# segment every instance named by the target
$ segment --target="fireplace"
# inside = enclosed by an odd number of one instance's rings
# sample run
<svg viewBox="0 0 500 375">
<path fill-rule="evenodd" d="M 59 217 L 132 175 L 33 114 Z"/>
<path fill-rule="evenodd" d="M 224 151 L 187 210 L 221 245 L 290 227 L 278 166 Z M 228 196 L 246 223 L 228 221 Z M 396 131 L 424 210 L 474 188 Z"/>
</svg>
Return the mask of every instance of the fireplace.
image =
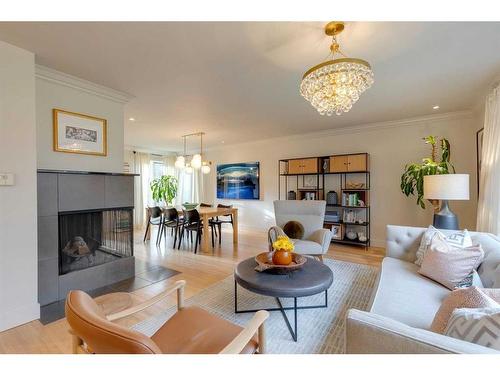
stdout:
<svg viewBox="0 0 500 375">
<path fill-rule="evenodd" d="M 104 209 L 102 210 L 90 210 L 73 212 L 59 213 L 59 274 L 63 275 L 71 272 L 93 267 L 124 258 L 133 256 L 133 209 Z"/>
</svg>

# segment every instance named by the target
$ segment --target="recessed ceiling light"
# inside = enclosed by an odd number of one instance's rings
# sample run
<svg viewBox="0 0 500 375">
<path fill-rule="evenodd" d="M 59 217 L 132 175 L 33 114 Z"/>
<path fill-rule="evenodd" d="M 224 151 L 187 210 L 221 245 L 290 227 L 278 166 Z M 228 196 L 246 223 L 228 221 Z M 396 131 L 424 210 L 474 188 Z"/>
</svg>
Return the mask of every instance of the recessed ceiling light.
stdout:
<svg viewBox="0 0 500 375">
<path fill-rule="evenodd" d="M 440 108 L 440 106 L 438 105 L 436 105 L 432 107 L 434 108 L 432 109 L 436 110 Z"/>
<path fill-rule="evenodd" d="M 131 117 L 130 116 L 129 121 L 135 121 L 135 118 Z"/>
<path fill-rule="evenodd" d="M 223 140 L 220 142 L 223 144 L 226 142 Z"/>
</svg>

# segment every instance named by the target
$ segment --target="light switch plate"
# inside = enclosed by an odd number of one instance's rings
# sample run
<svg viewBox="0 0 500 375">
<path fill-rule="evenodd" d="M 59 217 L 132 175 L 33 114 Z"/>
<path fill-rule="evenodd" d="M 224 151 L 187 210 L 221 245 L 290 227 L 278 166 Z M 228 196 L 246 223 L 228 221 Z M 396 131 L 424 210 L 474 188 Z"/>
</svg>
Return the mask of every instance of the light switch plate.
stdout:
<svg viewBox="0 0 500 375">
<path fill-rule="evenodd" d="M 14 174 L 12 173 L 0 173 L 0 186 L 10 186 L 14 185 Z"/>
</svg>

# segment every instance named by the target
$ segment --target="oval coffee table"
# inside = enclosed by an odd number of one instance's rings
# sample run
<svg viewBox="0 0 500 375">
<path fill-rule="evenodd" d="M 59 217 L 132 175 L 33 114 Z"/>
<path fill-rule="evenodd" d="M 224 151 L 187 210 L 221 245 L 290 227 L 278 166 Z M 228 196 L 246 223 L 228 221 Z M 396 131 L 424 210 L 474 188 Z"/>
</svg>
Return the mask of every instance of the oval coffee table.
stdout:
<svg viewBox="0 0 500 375">
<path fill-rule="evenodd" d="M 297 311 L 302 309 L 325 308 L 328 306 L 328 289 L 331 285 L 333 281 L 333 274 L 330 268 L 315 259 L 308 257 L 307 261 L 302 268 L 285 275 L 281 275 L 254 271 L 257 264 L 254 258 L 250 258 L 243 261 L 237 265 L 234 273 L 235 283 L 235 313 L 252 313 L 263 309 L 242 310 L 238 310 L 238 285 L 254 293 L 267 296 L 275 297 L 278 307 L 262 308 L 268 311 L 281 311 L 282 315 L 294 341 L 298 340 L 297 319 Z M 324 292 L 325 296 L 325 304 L 312 306 L 297 306 L 297 298 L 310 296 L 318 294 Z M 279 298 L 293 298 L 294 303 L 294 307 L 284 307 Z M 286 310 L 294 310 L 294 327 L 293 329 L 286 314 Z"/>
</svg>

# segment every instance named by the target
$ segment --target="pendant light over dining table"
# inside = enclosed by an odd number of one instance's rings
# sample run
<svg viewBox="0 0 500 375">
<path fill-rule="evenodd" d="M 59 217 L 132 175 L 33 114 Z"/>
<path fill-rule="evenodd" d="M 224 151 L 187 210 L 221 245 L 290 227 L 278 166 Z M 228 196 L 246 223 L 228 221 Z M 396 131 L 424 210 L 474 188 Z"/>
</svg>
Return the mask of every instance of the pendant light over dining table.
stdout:
<svg viewBox="0 0 500 375">
<path fill-rule="evenodd" d="M 175 167 L 179 169 L 184 169 L 185 172 L 189 174 L 193 173 L 194 170 L 198 170 L 201 169 L 202 174 L 206 174 L 210 173 L 211 168 L 210 167 L 211 162 L 203 160 L 203 138 L 204 132 L 200 132 L 196 133 L 188 134 L 182 136 L 184 143 L 184 150 L 182 155 L 177 156 L 175 163 Z M 193 155 L 187 155 L 186 143 L 188 137 L 196 137 L 194 136 L 200 137 L 200 152 Z M 188 162 L 187 157 L 191 156 L 191 158 Z"/>
<path fill-rule="evenodd" d="M 330 22 L 325 27 L 325 34 L 332 37 L 332 43 L 330 47 L 331 55 L 331 59 L 317 65 L 308 70 L 303 76 L 300 88 L 301 95 L 312 104 L 320 114 L 330 116 L 334 113 L 338 115 L 349 111 L 363 92 L 370 88 L 374 81 L 373 76 L 373 72 L 370 65 L 367 61 L 356 58 L 348 58 L 341 51 L 336 36 L 344 30 L 344 22 Z M 342 58 L 336 58 L 336 54 L 342 55 Z"/>
</svg>

